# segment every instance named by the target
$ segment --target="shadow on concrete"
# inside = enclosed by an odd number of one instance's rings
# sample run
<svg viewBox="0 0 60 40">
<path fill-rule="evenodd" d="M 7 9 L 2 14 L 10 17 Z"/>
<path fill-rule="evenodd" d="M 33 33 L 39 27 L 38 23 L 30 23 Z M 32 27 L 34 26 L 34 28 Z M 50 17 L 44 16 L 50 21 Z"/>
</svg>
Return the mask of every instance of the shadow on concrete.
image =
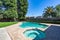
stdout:
<svg viewBox="0 0 60 40">
<path fill-rule="evenodd" d="M 60 40 L 60 26 L 53 26 L 53 25 L 50 27 L 46 30 L 45 29 L 46 36 L 47 37 L 39 40 Z"/>
</svg>

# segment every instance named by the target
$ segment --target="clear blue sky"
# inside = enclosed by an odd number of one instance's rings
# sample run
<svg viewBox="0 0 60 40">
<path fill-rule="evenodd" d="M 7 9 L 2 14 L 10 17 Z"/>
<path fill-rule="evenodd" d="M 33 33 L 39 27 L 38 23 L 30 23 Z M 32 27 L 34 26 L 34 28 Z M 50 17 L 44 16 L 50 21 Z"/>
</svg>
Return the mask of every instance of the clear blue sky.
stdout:
<svg viewBox="0 0 60 40">
<path fill-rule="evenodd" d="M 55 5 L 60 4 L 60 0 L 28 0 L 29 5 L 28 6 L 28 11 L 26 16 L 41 16 L 43 14 L 44 8 L 46 8 L 48 6 L 57 6 Z"/>
</svg>

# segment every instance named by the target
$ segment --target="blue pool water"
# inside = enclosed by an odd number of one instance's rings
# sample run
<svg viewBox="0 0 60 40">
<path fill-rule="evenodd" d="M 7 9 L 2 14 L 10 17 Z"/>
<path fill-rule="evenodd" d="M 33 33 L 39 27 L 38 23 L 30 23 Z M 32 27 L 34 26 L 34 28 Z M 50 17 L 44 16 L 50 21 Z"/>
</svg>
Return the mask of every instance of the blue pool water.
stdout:
<svg viewBox="0 0 60 40">
<path fill-rule="evenodd" d="M 45 33 L 43 31 L 36 29 L 30 29 L 32 30 L 28 30 L 24 32 L 24 34 L 27 38 L 31 38 L 37 40 L 43 38 L 45 38 Z"/>
<path fill-rule="evenodd" d="M 39 29 L 37 28 L 46 28 L 47 26 L 48 25 L 38 23 L 32 22 L 24 22 L 19 26 L 22 28 L 30 28 L 31 27 L 35 29 L 29 29 L 23 32 L 23 35 L 24 33 L 25 37 L 30 38 L 37 40 L 38 40 L 45 37 L 45 33 Z"/>
<path fill-rule="evenodd" d="M 46 28 L 47 26 L 48 25 L 38 23 L 32 22 L 23 22 L 21 26 L 20 24 L 20 27 L 25 28 L 30 28 L 28 27 L 37 28 Z"/>
</svg>

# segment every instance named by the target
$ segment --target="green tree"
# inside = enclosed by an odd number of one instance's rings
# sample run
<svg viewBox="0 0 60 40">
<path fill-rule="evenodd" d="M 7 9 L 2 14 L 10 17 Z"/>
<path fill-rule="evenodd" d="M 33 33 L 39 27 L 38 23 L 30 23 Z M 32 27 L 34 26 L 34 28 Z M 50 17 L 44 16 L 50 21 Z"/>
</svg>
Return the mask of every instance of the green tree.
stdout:
<svg viewBox="0 0 60 40">
<path fill-rule="evenodd" d="M 17 0 L 17 6 L 18 18 L 20 19 L 24 19 L 27 11 L 28 5 L 28 4 L 27 0 Z"/>
<path fill-rule="evenodd" d="M 0 6 L 3 12 L 3 18 L 9 19 L 8 18 L 14 19 L 15 22 L 17 18 L 20 19 L 24 19 L 27 11 L 28 5 L 28 4 L 27 0 L 0 0 Z M 4 9 L 3 10 L 3 8 L 4 8 Z"/>
<path fill-rule="evenodd" d="M 55 7 L 56 9 L 57 17 L 60 17 L 60 4 Z"/>
<path fill-rule="evenodd" d="M 2 12 L 3 10 L 3 18 L 7 18 L 6 19 L 10 18 L 14 19 L 15 22 L 17 17 L 18 19 L 17 8 L 17 0 L 0 0 L 1 7 L 0 5 Z"/>
<path fill-rule="evenodd" d="M 3 13 L 2 6 L 2 1 L 0 1 L 0 19 L 4 18 L 3 17 Z"/>
<path fill-rule="evenodd" d="M 53 7 L 48 7 L 46 8 L 45 8 L 44 12 L 43 17 L 48 17 L 46 18 L 50 17 L 48 18 L 52 17 L 56 17 L 56 15 L 55 11 Z"/>
<path fill-rule="evenodd" d="M 3 13 L 1 9 L 0 10 L 0 19 L 3 19 Z"/>
</svg>

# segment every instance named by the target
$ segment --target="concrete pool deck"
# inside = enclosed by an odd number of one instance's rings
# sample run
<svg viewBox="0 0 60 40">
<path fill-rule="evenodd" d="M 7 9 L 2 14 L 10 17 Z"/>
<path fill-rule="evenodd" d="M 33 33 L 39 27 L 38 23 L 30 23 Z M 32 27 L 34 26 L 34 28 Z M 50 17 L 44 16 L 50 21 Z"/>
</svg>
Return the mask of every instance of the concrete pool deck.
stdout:
<svg viewBox="0 0 60 40">
<path fill-rule="evenodd" d="M 7 29 L 1 28 L 0 29 L 0 40 L 11 40 L 10 36 L 9 35 L 6 30 Z"/>
<path fill-rule="evenodd" d="M 7 30 L 5 31 L 6 33 L 5 35 L 9 34 L 9 37 L 8 36 L 5 37 L 10 38 L 10 39 L 8 39 L 8 40 L 32 40 L 31 38 L 27 38 L 23 34 L 24 31 L 28 29 L 33 29 L 33 28 L 25 28 L 24 29 L 19 27 L 20 24 L 22 24 L 22 22 L 18 22 L 19 23 L 6 27 L 4 30 Z M 60 25 L 57 24 L 46 24 L 46 23 L 42 23 L 43 24 L 49 25 L 48 29 L 51 25 L 57 25 L 57 26 L 60 26 Z M 40 30 L 45 31 L 47 28 L 46 29 L 39 28 Z M 4 35 L 1 35 L 3 37 Z M 5 40 L 4 38 L 3 39 Z M 2 29 L 3 30 L 3 29 Z M 0 33 L 1 33 L 1 32 Z M 7 39 L 6 40 L 7 40 Z"/>
<path fill-rule="evenodd" d="M 19 27 L 20 24 L 21 24 L 21 22 L 19 22 L 18 24 L 12 25 L 8 27 L 6 29 L 9 35 L 10 35 L 11 40 L 33 40 L 31 38 L 27 38 L 23 35 L 23 32 L 26 30 L 27 30 L 27 29 L 24 29 Z M 28 29 L 29 29 L 29 28 Z"/>
</svg>

